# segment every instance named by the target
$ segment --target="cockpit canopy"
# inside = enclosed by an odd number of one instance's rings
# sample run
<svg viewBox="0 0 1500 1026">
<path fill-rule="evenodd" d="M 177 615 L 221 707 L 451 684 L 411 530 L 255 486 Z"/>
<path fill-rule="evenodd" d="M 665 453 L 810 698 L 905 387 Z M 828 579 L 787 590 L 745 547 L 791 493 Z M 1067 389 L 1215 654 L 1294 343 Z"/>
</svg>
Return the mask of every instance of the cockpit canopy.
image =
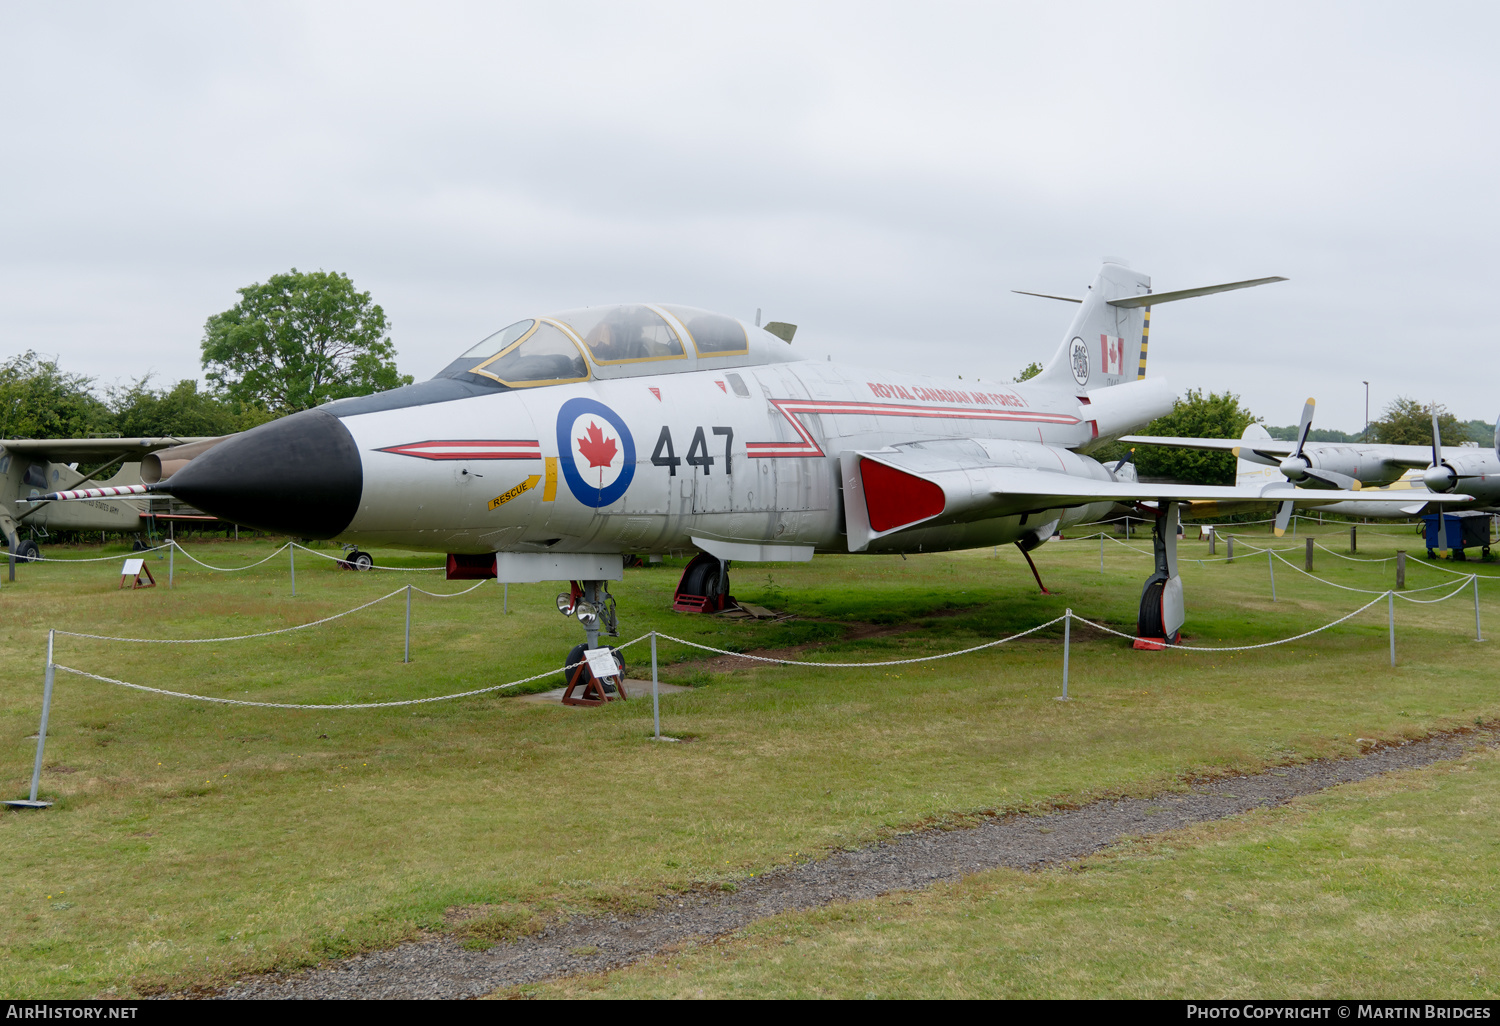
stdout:
<svg viewBox="0 0 1500 1026">
<path fill-rule="evenodd" d="M 785 361 L 796 359 L 778 339 L 759 329 L 750 328 L 734 318 L 694 308 L 671 305 L 628 304 L 582 308 L 516 322 L 482 340 L 436 376 L 494 388 L 519 388 L 648 374 Z"/>
</svg>

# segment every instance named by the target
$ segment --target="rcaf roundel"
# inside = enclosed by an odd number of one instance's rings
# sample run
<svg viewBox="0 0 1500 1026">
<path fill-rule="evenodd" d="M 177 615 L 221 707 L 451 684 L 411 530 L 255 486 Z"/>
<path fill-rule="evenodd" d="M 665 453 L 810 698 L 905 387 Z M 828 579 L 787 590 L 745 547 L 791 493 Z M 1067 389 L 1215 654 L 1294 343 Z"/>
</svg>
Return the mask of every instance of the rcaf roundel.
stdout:
<svg viewBox="0 0 1500 1026">
<path fill-rule="evenodd" d="M 557 417 L 557 439 L 562 475 L 574 497 L 587 506 L 601 508 L 615 503 L 628 489 L 634 474 L 636 454 L 633 438 L 623 419 L 607 406 L 592 399 L 573 398 L 562 405 Z"/>
</svg>

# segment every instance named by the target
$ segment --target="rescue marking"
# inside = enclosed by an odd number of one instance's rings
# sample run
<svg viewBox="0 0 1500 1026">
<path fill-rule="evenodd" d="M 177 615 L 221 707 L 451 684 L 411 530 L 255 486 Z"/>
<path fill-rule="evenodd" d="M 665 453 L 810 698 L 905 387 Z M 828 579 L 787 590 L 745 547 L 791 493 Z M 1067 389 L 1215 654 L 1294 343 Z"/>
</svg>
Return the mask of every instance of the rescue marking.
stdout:
<svg viewBox="0 0 1500 1026">
<path fill-rule="evenodd" d="M 746 442 L 747 456 L 754 458 L 792 458 L 825 456 L 824 452 L 798 418 L 800 414 L 858 415 L 1039 423 L 1044 424 L 1077 425 L 1081 420 L 1073 415 L 997 409 L 930 407 L 848 401 L 772 399 L 770 403 L 779 410 L 801 439 L 795 442 Z"/>
<path fill-rule="evenodd" d="M 528 460 L 541 458 L 540 443 L 536 440 L 428 440 L 382 448 L 377 451 L 431 460 Z"/>
<path fill-rule="evenodd" d="M 535 487 L 541 479 L 541 475 L 530 475 L 528 478 L 490 501 L 488 508 L 492 511 L 527 491 Z"/>
</svg>

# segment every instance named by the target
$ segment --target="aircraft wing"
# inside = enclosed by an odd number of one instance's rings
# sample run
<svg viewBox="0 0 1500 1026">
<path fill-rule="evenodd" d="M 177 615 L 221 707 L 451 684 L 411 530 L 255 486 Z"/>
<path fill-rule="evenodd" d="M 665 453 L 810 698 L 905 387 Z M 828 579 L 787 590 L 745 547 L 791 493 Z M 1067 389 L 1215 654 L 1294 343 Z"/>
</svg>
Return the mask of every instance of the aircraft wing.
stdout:
<svg viewBox="0 0 1500 1026">
<path fill-rule="evenodd" d="M 1223 439 L 1130 435 L 1118 440 L 1128 444 L 1238 452 L 1243 449 L 1270 456 L 1288 457 L 1296 448 L 1296 442 L 1263 438 L 1257 439 Z M 1305 448 L 1311 452 L 1323 447 L 1352 448 L 1371 454 L 1389 465 L 1410 468 L 1425 468 L 1432 464 L 1432 451 L 1430 446 L 1350 442 L 1307 442 Z M 1450 458 L 1474 452 L 1472 448 L 1443 446 L 1444 458 Z"/>
<path fill-rule="evenodd" d="M 1212 504 L 1222 507 L 1275 505 L 1288 501 L 1302 507 L 1369 498 L 1359 491 L 1297 488 L 1284 481 L 1257 486 L 1216 486 L 1143 483 L 1108 479 L 1097 464 L 1077 458 L 1076 465 L 1050 446 L 1017 453 L 1032 465 L 1015 466 L 977 440 L 936 445 L 928 443 L 841 454 L 849 550 L 860 551 L 876 538 L 917 527 L 948 525 L 1099 503 L 1172 502 Z M 1432 495 L 1425 498 L 1440 504 L 1473 502 L 1469 495 Z M 1052 455 L 1052 467 L 1047 467 L 1043 455 Z"/>
<path fill-rule="evenodd" d="M 189 443 L 208 440 L 210 436 L 165 437 L 10 439 L 0 440 L 0 447 L 13 454 L 62 463 L 86 460 L 110 459 L 121 456 L 142 455 L 156 450 Z"/>
</svg>

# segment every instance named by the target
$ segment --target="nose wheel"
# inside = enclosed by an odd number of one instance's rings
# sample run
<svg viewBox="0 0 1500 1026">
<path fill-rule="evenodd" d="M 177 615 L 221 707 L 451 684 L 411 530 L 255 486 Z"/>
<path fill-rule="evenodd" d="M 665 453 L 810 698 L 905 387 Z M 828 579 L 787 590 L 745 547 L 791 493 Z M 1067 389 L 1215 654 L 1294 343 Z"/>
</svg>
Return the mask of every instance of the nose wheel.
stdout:
<svg viewBox="0 0 1500 1026">
<path fill-rule="evenodd" d="M 618 621 L 615 602 L 604 581 L 572 581 L 570 591 L 557 595 L 557 608 L 562 615 L 575 617 L 586 631 L 586 643 L 573 646 L 563 663 L 564 704 L 593 705 L 627 697 L 622 686 L 626 675 L 624 656 L 619 649 L 610 647 L 618 672 L 614 679 L 597 677 L 586 659 L 586 652 L 598 648 L 601 628 L 608 637 L 618 637 Z"/>
</svg>

